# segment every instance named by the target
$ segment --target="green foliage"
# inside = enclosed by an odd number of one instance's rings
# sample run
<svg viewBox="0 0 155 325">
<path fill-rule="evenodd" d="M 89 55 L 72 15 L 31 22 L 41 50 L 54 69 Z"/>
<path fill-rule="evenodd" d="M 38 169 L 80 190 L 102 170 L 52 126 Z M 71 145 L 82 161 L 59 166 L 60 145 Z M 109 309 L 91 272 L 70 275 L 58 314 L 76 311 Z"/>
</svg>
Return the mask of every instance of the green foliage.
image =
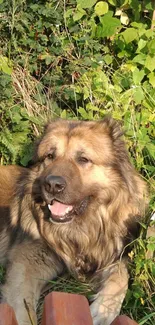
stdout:
<svg viewBox="0 0 155 325">
<path fill-rule="evenodd" d="M 139 325 L 146 324 L 154 325 L 155 314 L 154 310 L 155 300 L 154 290 L 155 284 L 155 266 L 153 257 L 155 253 L 155 236 L 149 236 L 146 240 L 143 232 L 147 231 L 146 230 L 146 226 L 143 224 L 143 231 L 140 238 L 136 242 L 134 249 L 129 253 L 130 261 L 130 270 L 132 283 L 129 289 L 125 300 L 124 307 L 125 312 L 127 311 L 132 317 L 134 314 L 134 318 L 138 319 Z M 153 225 L 154 222 L 152 222 L 152 228 L 155 234 L 155 229 Z M 151 314 L 151 308 L 153 312 Z"/>
<path fill-rule="evenodd" d="M 155 33 L 152 20 L 154 7 L 153 1 L 145 0 L 110 0 L 106 1 L 88 0 L 72 0 L 68 1 L 44 0 L 9 0 L 0 2 L 1 19 L 0 24 L 1 28 L 0 85 L 0 117 L 1 121 L 0 132 L 1 164 L 14 163 L 19 163 L 25 166 L 31 158 L 32 142 L 39 133 L 44 122 L 50 118 L 59 116 L 63 118 L 96 119 L 104 117 L 106 113 L 123 122 L 126 140 L 132 161 L 136 168 L 149 183 L 151 195 L 150 209 L 154 210 L 154 188 L 155 134 Z M 154 243 L 144 236 L 136 243 L 131 270 L 133 281 L 125 305 L 125 312 L 132 313 L 135 319 L 140 320 L 140 324 L 153 325 L 155 317 L 153 313 L 153 285 L 151 278 L 155 277 L 152 261 L 146 259 L 145 254 L 148 247 L 154 248 Z"/>
<path fill-rule="evenodd" d="M 0 71 L 2 71 L 7 74 L 10 75 L 12 72 L 12 68 L 11 63 L 10 63 L 8 58 L 1 55 L 0 56 Z"/>
<path fill-rule="evenodd" d="M 1 74 L 0 77 L 0 92 L 1 96 L 0 115 L 1 122 L 0 129 L 0 143 L 1 153 L 0 157 L 1 161 L 1 164 L 11 163 L 15 163 L 17 162 L 26 165 L 30 158 L 30 148 L 32 135 L 31 134 L 31 126 L 29 121 L 29 117 L 26 111 L 12 100 L 13 90 L 11 84 L 11 80 L 10 76 Z"/>
</svg>

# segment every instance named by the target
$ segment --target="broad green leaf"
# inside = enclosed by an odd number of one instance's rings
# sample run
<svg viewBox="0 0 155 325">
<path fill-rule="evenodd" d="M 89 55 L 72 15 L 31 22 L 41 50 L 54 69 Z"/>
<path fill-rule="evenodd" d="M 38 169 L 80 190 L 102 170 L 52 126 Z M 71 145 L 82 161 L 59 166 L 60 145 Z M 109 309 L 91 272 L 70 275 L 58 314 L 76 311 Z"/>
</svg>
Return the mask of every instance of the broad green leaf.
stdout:
<svg viewBox="0 0 155 325">
<path fill-rule="evenodd" d="M 64 14 L 65 18 L 68 18 L 73 15 L 73 10 L 72 9 L 68 9 L 67 12 L 66 10 Z"/>
<path fill-rule="evenodd" d="M 133 72 L 135 69 L 135 65 L 131 63 L 124 63 L 126 64 L 122 65 L 122 69 L 124 70 L 131 71 Z"/>
<path fill-rule="evenodd" d="M 104 60 L 107 65 L 108 65 L 112 63 L 112 56 L 108 54 L 107 54 L 104 56 Z"/>
<path fill-rule="evenodd" d="M 99 1 L 95 6 L 95 13 L 99 16 L 101 16 L 107 13 L 109 8 L 108 3 L 104 1 Z"/>
<path fill-rule="evenodd" d="M 51 55 L 48 54 L 50 53 L 44 53 L 39 55 L 39 60 L 44 60 Z"/>
<path fill-rule="evenodd" d="M 133 41 L 133 40 L 137 40 L 138 36 L 138 33 L 136 29 L 132 28 L 127 28 L 121 35 L 124 37 L 125 41 L 127 44 Z"/>
<path fill-rule="evenodd" d="M 100 17 L 100 22 L 101 20 L 102 27 L 100 31 L 101 35 L 101 37 L 109 37 L 115 34 L 119 26 L 120 28 L 121 24 L 120 20 L 114 17 L 112 17 L 112 12 L 110 11 L 102 17 Z"/>
<path fill-rule="evenodd" d="M 104 87 L 104 89 L 110 88 L 109 87 L 108 76 L 102 71 L 98 71 L 98 72 L 94 74 L 93 80 L 93 84 L 96 90 L 98 91 L 102 91 Z"/>
<path fill-rule="evenodd" d="M 117 0 L 108 0 L 108 1 L 111 5 L 116 6 L 117 4 Z"/>
<path fill-rule="evenodd" d="M 12 66 L 11 63 L 8 58 L 3 56 L 4 55 L 0 55 L 0 70 L 1 70 L 5 73 L 9 75 L 11 75 L 13 68 L 12 70 Z"/>
<path fill-rule="evenodd" d="M 153 7 L 154 3 L 151 1 L 145 1 L 145 8 L 150 11 L 150 10 L 154 10 L 154 5 Z"/>
<path fill-rule="evenodd" d="M 147 245 L 147 249 L 150 251 L 154 252 L 155 250 L 155 243 L 150 243 Z"/>
<path fill-rule="evenodd" d="M 66 119 L 67 117 L 67 113 L 65 109 L 61 112 L 61 115 L 60 115 L 62 119 Z"/>
<path fill-rule="evenodd" d="M 77 0 L 77 4 L 81 6 L 81 8 L 92 8 L 95 4 L 97 1 L 98 0 Z"/>
<path fill-rule="evenodd" d="M 139 103 L 140 105 L 142 101 L 145 97 L 144 93 L 141 87 L 137 87 L 136 89 L 135 87 L 135 90 L 133 94 L 133 99 L 134 97 L 135 102 L 138 106 Z"/>
<path fill-rule="evenodd" d="M 150 72 L 152 73 L 148 74 L 149 81 L 150 83 L 153 87 L 154 89 L 155 87 L 155 73 L 154 72 Z"/>
<path fill-rule="evenodd" d="M 45 61 L 46 65 L 49 65 L 52 61 L 52 55 L 51 57 L 50 55 L 46 57 Z"/>
<path fill-rule="evenodd" d="M 129 24 L 129 18 L 126 13 L 122 12 L 120 19 L 122 24 L 127 25 Z"/>
<path fill-rule="evenodd" d="M 150 54 L 154 55 L 155 51 L 155 40 L 154 39 L 152 40 L 149 42 L 148 42 L 147 46 Z"/>
<path fill-rule="evenodd" d="M 151 56 L 149 55 L 146 57 L 145 66 L 148 70 L 152 72 L 155 68 L 155 56 Z"/>
<path fill-rule="evenodd" d="M 119 58 L 123 58 L 128 56 L 128 52 L 124 50 L 120 52 L 119 51 L 118 56 Z"/>
<path fill-rule="evenodd" d="M 90 95 L 89 88 L 86 86 L 83 87 L 84 100 L 88 98 L 89 98 Z"/>
<path fill-rule="evenodd" d="M 100 110 L 98 107 L 90 103 L 89 102 L 86 106 L 87 110 L 95 111 L 99 112 Z"/>
<path fill-rule="evenodd" d="M 125 1 L 121 1 L 121 8 L 123 8 L 125 6 L 129 3 L 129 0 L 123 0 Z"/>
<path fill-rule="evenodd" d="M 131 26 L 136 28 L 140 30 L 141 30 L 143 27 L 145 31 L 146 24 L 145 26 L 144 24 L 137 22 L 133 22 L 132 21 Z"/>
<path fill-rule="evenodd" d="M 78 111 L 84 119 L 88 119 L 89 117 L 89 115 L 83 107 L 79 107 Z"/>
<path fill-rule="evenodd" d="M 151 156 L 155 159 L 155 148 L 154 144 L 150 142 L 151 143 L 147 143 L 146 147 L 148 150 Z"/>
<path fill-rule="evenodd" d="M 138 47 L 136 52 L 139 53 L 137 52 L 141 52 L 141 51 L 146 45 L 147 43 L 148 42 L 142 39 L 140 39 L 140 41 L 138 43 Z"/>
<path fill-rule="evenodd" d="M 77 9 L 77 10 L 73 16 L 73 20 L 76 21 L 80 20 L 86 13 L 86 11 L 82 8 L 81 7 L 79 4 L 76 9 Z"/>
<path fill-rule="evenodd" d="M 137 133 L 137 138 L 140 144 L 144 146 L 143 147 L 149 142 L 149 136 L 147 134 L 147 129 L 144 129 L 144 130 L 141 128 L 140 128 Z"/>
<path fill-rule="evenodd" d="M 150 29 L 146 30 L 145 31 L 145 36 L 148 38 L 154 37 L 154 31 Z"/>
<path fill-rule="evenodd" d="M 133 60 L 131 61 L 138 63 L 142 65 L 144 65 L 146 60 L 146 55 L 142 53 L 141 53 L 137 55 L 133 58 Z"/>
<path fill-rule="evenodd" d="M 141 82 L 145 75 L 145 74 L 144 70 L 140 70 L 136 67 L 133 72 L 133 80 L 136 85 L 137 85 Z"/>
</svg>

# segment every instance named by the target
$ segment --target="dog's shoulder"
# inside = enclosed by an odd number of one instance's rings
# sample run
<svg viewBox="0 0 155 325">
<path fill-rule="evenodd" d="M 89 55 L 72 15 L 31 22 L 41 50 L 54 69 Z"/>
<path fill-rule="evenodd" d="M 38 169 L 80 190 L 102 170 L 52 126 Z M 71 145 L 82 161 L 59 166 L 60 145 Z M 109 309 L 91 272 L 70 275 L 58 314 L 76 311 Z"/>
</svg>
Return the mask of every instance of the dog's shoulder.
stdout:
<svg viewBox="0 0 155 325">
<path fill-rule="evenodd" d="M 26 168 L 14 165 L 10 165 L 6 166 L 0 166 L 0 207 L 4 207 L 10 205 L 10 204 L 15 193 L 18 185 L 17 185 L 20 178 L 23 174 L 26 174 Z"/>
</svg>

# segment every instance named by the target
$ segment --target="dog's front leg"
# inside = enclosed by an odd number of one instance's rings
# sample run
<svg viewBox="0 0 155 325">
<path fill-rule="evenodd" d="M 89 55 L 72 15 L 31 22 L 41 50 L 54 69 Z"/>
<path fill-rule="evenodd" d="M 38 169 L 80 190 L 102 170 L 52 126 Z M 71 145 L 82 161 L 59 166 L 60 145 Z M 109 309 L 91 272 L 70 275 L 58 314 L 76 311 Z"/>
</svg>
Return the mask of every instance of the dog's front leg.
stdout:
<svg viewBox="0 0 155 325">
<path fill-rule="evenodd" d="M 10 252 L 9 261 L 6 276 L 6 281 L 2 288 L 2 302 L 6 302 L 13 307 L 19 325 L 24 325 L 37 324 L 36 311 L 36 307 L 42 288 L 44 287 L 48 280 L 53 278 L 62 272 L 62 267 L 56 256 L 49 251 L 47 252 L 48 248 L 44 246 L 38 242 L 32 241 L 34 242 L 29 242 L 18 245 Z"/>
<path fill-rule="evenodd" d="M 124 262 L 118 262 L 117 265 L 109 267 L 107 270 L 103 271 L 103 285 L 101 282 L 101 287 L 102 289 L 95 295 L 95 299 L 91 305 L 90 307 L 94 325 L 110 325 L 111 323 L 120 312 L 121 306 L 127 291 L 128 285 L 128 274 L 126 266 Z"/>
</svg>

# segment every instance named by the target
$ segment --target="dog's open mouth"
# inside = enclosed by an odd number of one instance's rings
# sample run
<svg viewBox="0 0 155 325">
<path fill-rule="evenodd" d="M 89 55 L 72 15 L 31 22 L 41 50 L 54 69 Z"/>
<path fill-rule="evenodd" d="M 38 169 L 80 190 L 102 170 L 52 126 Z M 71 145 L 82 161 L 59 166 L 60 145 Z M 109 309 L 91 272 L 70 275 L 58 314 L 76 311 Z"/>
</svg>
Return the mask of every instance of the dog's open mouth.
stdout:
<svg viewBox="0 0 155 325">
<path fill-rule="evenodd" d="M 76 215 L 83 213 L 87 205 L 88 199 L 84 199 L 80 204 L 73 206 L 75 205 L 68 205 L 63 203 L 56 200 L 53 200 L 51 204 L 48 204 L 48 209 L 50 210 L 51 214 L 49 220 L 52 222 L 61 223 L 65 223 L 71 221 L 74 217 Z"/>
<path fill-rule="evenodd" d="M 73 215 L 74 210 L 74 206 L 70 205 L 67 205 L 62 203 L 55 200 L 53 200 L 52 204 L 48 204 L 48 207 L 51 213 L 51 215 L 50 219 L 53 219 L 50 221 L 61 222 L 66 222 L 71 220 Z"/>
</svg>

